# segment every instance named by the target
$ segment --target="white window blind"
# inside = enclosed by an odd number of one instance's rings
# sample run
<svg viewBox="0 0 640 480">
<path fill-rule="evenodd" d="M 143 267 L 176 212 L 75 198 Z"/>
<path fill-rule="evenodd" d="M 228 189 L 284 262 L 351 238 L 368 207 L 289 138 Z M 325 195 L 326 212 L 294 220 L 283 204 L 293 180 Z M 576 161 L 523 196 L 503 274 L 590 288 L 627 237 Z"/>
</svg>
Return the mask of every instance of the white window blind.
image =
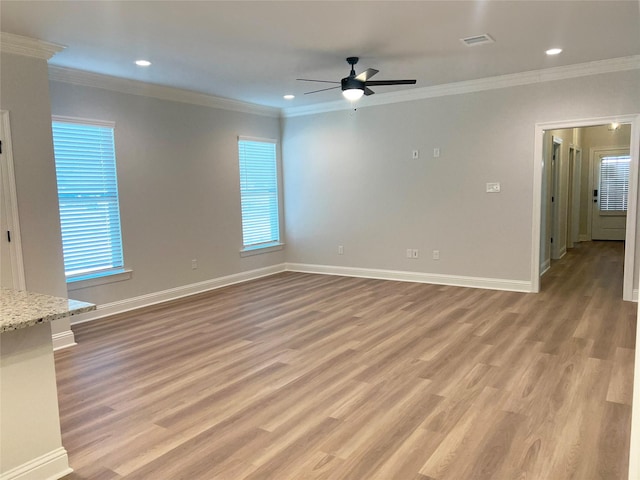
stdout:
<svg viewBox="0 0 640 480">
<path fill-rule="evenodd" d="M 114 142 L 114 130 L 113 126 L 63 122 L 54 120 L 52 125 L 62 236 L 65 272 L 68 280 L 99 274 L 123 268 L 123 259 Z"/>
<path fill-rule="evenodd" d="M 601 158 L 600 171 L 600 192 L 599 207 L 601 211 L 627 211 L 628 190 L 629 186 L 630 156 L 609 156 Z"/>
<path fill-rule="evenodd" d="M 238 142 L 243 240 L 243 248 L 258 248 L 279 244 L 280 240 L 276 146 L 275 141 L 261 141 L 245 139 L 241 137 Z"/>
</svg>

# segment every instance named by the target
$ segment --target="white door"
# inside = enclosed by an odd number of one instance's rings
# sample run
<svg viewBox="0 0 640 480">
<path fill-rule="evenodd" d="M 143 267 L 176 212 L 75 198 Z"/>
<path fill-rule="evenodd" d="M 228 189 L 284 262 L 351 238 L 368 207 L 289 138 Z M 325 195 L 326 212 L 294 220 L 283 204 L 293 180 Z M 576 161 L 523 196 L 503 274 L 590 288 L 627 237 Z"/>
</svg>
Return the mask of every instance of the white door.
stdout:
<svg viewBox="0 0 640 480">
<path fill-rule="evenodd" d="M 592 208 L 592 240 L 625 240 L 626 219 L 629 182 L 630 160 L 629 150 L 609 150 L 607 151 L 599 151 L 594 159 L 593 165 Z"/>
<path fill-rule="evenodd" d="M 569 149 L 569 187 L 567 219 L 567 246 L 572 247 L 579 242 L 580 216 L 581 166 L 581 151 L 572 146 Z"/>
<path fill-rule="evenodd" d="M 5 178 L 4 167 L 0 171 L 0 255 L 0 286 L 8 288 L 14 288 L 13 281 L 13 271 L 11 261 L 11 254 L 9 240 L 8 236 L 10 231 L 8 220 L 7 203 L 4 198 L 5 196 Z"/>
<path fill-rule="evenodd" d="M 560 234 L 561 229 L 560 222 L 560 213 L 559 209 L 560 205 L 560 173 L 562 160 L 561 157 L 561 149 L 562 139 L 553 136 L 552 140 L 551 165 L 550 172 L 551 177 L 550 180 L 551 192 L 550 196 L 551 208 L 550 214 L 551 219 L 550 232 L 550 258 L 553 260 L 560 259 L 562 255 L 561 251 Z"/>
<path fill-rule="evenodd" d="M 10 134 L 8 112 L 0 110 L 0 286 L 22 290 L 25 289 L 25 284 L 17 207 L 17 203 Z"/>
</svg>

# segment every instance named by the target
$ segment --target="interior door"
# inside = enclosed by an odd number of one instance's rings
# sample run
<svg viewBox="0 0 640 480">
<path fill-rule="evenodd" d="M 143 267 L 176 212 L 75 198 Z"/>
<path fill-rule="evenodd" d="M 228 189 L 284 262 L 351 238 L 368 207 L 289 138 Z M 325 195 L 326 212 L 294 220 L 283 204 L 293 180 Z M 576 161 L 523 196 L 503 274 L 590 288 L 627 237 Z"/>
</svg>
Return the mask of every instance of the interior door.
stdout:
<svg viewBox="0 0 640 480">
<path fill-rule="evenodd" d="M 598 152 L 593 163 L 593 176 L 594 182 L 592 186 L 593 203 L 592 222 L 592 240 L 625 240 L 630 162 L 629 151 L 615 150 Z"/>
<path fill-rule="evenodd" d="M 572 197 L 569 198 L 572 205 L 570 222 L 571 226 L 571 240 L 574 245 L 580 242 L 580 227 L 581 203 L 582 153 L 580 149 L 575 148 L 573 151 L 573 178 L 569 178 L 572 185 Z"/>
<path fill-rule="evenodd" d="M 9 113 L 5 111 L 0 111 L 0 286 L 22 290 L 25 289 L 25 283 L 18 214 L 14 172 L 10 138 Z"/>
<path fill-rule="evenodd" d="M 0 286 L 7 288 L 14 288 L 12 264 L 12 260 L 8 236 L 10 231 L 8 222 L 7 203 L 5 200 L 5 175 L 2 168 L 0 168 L 0 254 Z"/>
</svg>

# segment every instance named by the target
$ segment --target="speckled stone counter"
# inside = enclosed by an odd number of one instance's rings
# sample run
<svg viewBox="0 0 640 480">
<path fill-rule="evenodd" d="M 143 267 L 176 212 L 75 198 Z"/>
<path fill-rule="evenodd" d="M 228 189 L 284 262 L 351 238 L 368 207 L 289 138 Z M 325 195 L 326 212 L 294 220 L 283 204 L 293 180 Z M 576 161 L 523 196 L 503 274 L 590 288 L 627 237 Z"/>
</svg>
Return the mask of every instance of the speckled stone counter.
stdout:
<svg viewBox="0 0 640 480">
<path fill-rule="evenodd" d="M 95 309 L 95 305 L 52 296 L 5 289 L 0 289 L 0 446 L 0 479 L 24 480 L 43 479 L 59 479 L 71 472 L 66 451 L 62 444 L 59 416 L 54 355 L 50 321 Z"/>
<path fill-rule="evenodd" d="M 0 332 L 10 331 L 33 326 L 42 323 L 48 322 L 71 315 L 82 313 L 95 310 L 96 306 L 89 303 L 41 294 L 2 288 L 0 292 Z"/>
</svg>

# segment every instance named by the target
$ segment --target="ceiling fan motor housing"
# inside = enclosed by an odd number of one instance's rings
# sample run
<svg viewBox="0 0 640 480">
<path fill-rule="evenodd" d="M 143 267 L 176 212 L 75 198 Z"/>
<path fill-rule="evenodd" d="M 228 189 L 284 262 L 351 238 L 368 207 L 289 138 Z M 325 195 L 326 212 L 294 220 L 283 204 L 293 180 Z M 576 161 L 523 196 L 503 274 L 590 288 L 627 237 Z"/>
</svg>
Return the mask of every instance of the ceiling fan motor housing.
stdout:
<svg viewBox="0 0 640 480">
<path fill-rule="evenodd" d="M 357 79 L 351 76 L 341 79 L 341 90 L 357 89 L 364 90 L 365 88 L 365 82 Z"/>
</svg>

